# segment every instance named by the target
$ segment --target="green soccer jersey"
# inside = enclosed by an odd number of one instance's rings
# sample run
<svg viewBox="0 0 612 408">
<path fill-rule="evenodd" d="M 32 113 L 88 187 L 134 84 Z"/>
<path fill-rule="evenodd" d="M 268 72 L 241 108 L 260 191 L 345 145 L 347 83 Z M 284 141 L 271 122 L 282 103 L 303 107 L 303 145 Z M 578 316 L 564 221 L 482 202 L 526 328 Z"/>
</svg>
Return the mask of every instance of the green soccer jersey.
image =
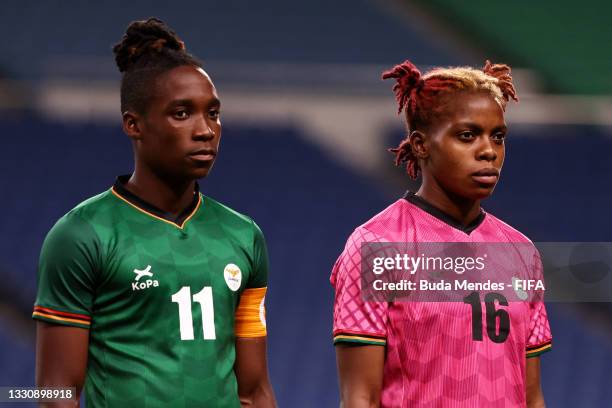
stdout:
<svg viewBox="0 0 612 408">
<path fill-rule="evenodd" d="M 265 288 L 267 284 L 268 264 L 266 247 L 262 232 L 252 220 L 195 191 L 193 204 L 175 220 L 127 191 L 123 186 L 125 179 L 120 177 L 111 189 L 80 204 L 59 220 L 46 237 L 41 254 L 38 278 L 38 290 L 33 317 L 48 322 L 90 329 L 89 351 L 85 394 L 88 407 L 239 407 L 236 378 L 233 370 L 235 359 L 235 316 L 242 295 L 252 288 Z M 257 319 L 265 327 L 263 294 Z"/>
</svg>

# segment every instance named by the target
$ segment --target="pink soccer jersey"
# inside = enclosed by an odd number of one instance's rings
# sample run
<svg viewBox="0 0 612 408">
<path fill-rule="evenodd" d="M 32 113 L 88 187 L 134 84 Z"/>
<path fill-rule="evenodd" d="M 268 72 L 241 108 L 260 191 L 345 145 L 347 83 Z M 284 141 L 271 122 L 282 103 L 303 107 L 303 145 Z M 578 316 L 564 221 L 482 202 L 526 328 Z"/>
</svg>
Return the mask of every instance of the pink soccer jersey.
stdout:
<svg viewBox="0 0 612 408">
<path fill-rule="evenodd" d="M 334 319 L 333 323 L 334 343 L 354 343 L 386 346 L 381 401 L 383 407 L 526 407 L 526 359 L 550 350 L 552 338 L 544 304 L 540 302 L 510 302 L 508 306 L 497 306 L 508 311 L 510 321 L 508 337 L 502 342 L 494 342 L 485 334 L 481 340 L 473 340 L 471 305 L 458 302 L 364 302 L 361 297 L 361 244 L 376 242 L 463 242 L 530 243 L 526 237 L 511 227 L 489 214 L 482 212 L 472 225 L 464 227 L 412 193 L 408 193 L 404 198 L 397 201 L 354 231 L 334 266 L 330 280 L 335 289 Z"/>
</svg>

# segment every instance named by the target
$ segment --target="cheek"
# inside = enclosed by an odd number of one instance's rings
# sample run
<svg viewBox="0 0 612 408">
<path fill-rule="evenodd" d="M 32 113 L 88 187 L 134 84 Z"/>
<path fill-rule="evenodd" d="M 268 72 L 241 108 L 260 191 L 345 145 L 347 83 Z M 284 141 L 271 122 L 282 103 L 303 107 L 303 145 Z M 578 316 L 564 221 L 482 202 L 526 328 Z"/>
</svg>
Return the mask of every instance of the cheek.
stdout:
<svg viewBox="0 0 612 408">
<path fill-rule="evenodd" d="M 151 123 L 147 127 L 147 133 L 148 144 L 152 146 L 158 147 L 163 146 L 168 143 L 169 136 L 172 132 L 172 128 L 169 124 L 166 118 L 157 116 L 151 119 Z"/>
<path fill-rule="evenodd" d="M 159 130 L 159 140 L 162 147 L 170 151 L 179 150 L 183 144 L 185 144 L 190 138 L 192 127 L 187 123 L 180 122 L 174 123 L 166 122 Z"/>
<path fill-rule="evenodd" d="M 468 167 L 466 163 L 469 163 L 470 157 L 473 154 L 467 145 L 449 142 L 433 151 L 431 157 L 433 166 L 440 175 L 446 178 L 453 179 L 461 176 L 464 171 L 463 169 Z"/>
<path fill-rule="evenodd" d="M 499 168 L 501 169 L 502 165 L 503 166 L 505 158 L 505 145 L 502 145 L 498 152 L 498 156 Z"/>
<path fill-rule="evenodd" d="M 215 139 L 213 143 L 218 147 L 220 143 L 220 141 L 222 134 L 222 128 L 220 122 L 218 122 L 213 129 L 215 134 Z"/>
</svg>

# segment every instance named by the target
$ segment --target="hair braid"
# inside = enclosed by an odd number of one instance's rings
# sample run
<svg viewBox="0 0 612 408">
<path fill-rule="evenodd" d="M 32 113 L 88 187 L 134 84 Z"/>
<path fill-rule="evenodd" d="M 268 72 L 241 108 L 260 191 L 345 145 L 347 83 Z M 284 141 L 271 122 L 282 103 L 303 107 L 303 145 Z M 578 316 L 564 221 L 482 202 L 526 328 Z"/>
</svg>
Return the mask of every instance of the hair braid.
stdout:
<svg viewBox="0 0 612 408">
<path fill-rule="evenodd" d="M 518 102 L 518 97 L 512 81 L 511 69 L 508 65 L 504 64 L 493 64 L 488 60 L 486 60 L 483 70 L 484 73 L 497 79 L 498 83 L 497 84 L 501 91 L 504 99 L 507 103 L 511 99 Z"/>
<path fill-rule="evenodd" d="M 392 89 L 395 94 L 399 106 L 398 115 L 410 101 L 412 92 L 416 90 L 418 86 L 422 84 L 421 73 L 415 65 L 407 60 L 401 64 L 397 65 L 390 70 L 383 72 L 382 77 L 383 80 L 394 78 L 396 82 Z"/>
<path fill-rule="evenodd" d="M 417 160 L 413 153 L 411 148 L 410 139 L 407 137 L 400 143 L 398 147 L 394 148 L 389 148 L 388 151 L 395 154 L 395 165 L 400 166 L 406 162 L 406 169 L 407 173 L 412 179 L 416 179 L 418 175 L 419 168 Z"/>
</svg>

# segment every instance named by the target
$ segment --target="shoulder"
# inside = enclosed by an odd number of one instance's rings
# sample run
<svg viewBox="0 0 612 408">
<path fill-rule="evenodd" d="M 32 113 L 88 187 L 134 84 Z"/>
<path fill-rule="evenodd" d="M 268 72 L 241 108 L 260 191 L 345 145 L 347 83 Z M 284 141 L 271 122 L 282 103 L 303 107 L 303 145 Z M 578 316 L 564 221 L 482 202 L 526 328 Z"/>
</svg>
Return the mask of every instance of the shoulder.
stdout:
<svg viewBox="0 0 612 408">
<path fill-rule="evenodd" d="M 403 199 L 399 199 L 394 202 L 361 225 L 354 230 L 349 239 L 358 240 L 362 242 L 369 242 L 392 241 L 393 237 L 386 236 L 395 229 L 394 228 L 403 217 L 406 209 L 406 201 Z"/>
<path fill-rule="evenodd" d="M 202 195 L 202 203 L 205 216 L 214 217 L 218 223 L 226 229 L 230 229 L 236 231 L 248 231 L 255 234 L 262 234 L 261 230 L 252 218 L 229 207 L 208 196 Z"/>
<path fill-rule="evenodd" d="M 387 207 L 361 225 L 355 228 L 348 238 L 344 248 L 337 259 L 332 269 L 330 280 L 331 284 L 335 287 L 341 286 L 348 282 L 352 282 L 357 281 L 360 275 L 362 255 L 362 249 L 370 244 L 375 244 L 381 242 L 391 242 L 386 235 L 387 224 L 391 221 L 401 205 L 400 199 Z"/>
<path fill-rule="evenodd" d="M 486 212 L 486 222 L 501 233 L 501 234 L 507 238 L 508 242 L 531 243 L 532 245 L 532 241 L 525 235 L 516 229 L 500 219 L 488 212 Z"/>
<path fill-rule="evenodd" d="M 355 228 L 348 238 L 342 255 L 347 256 L 351 256 L 359 252 L 361 245 L 366 243 L 387 242 L 393 241 L 393 237 L 389 235 L 392 225 L 397 224 L 404 206 L 403 199 L 396 201 L 368 220 L 366 222 Z"/>
<path fill-rule="evenodd" d="M 375 215 L 359 227 L 371 229 L 377 229 L 381 226 L 386 224 L 390 221 L 396 219 L 398 215 L 405 211 L 406 206 L 407 202 L 403 198 L 395 201 L 384 209 Z"/>
<path fill-rule="evenodd" d="M 58 222 L 61 221 L 69 223 L 90 222 L 99 217 L 109 213 L 110 209 L 117 208 L 117 203 L 110 189 L 87 199 L 77 205 L 62 217 Z"/>
<path fill-rule="evenodd" d="M 40 266 L 49 265 L 68 264 L 76 262 L 95 264 L 100 258 L 102 248 L 99 231 L 96 230 L 96 224 L 94 215 L 99 213 L 106 204 L 108 197 L 106 192 L 90 198 L 79 204 L 59 219 L 49 231 L 45 238 L 41 251 Z"/>
<path fill-rule="evenodd" d="M 93 219 L 109 208 L 111 199 L 110 195 L 110 191 L 106 191 L 97 195 L 87 199 L 77 205 L 58 220 L 48 234 L 57 233 L 66 234 L 84 237 L 89 229 L 93 229 Z"/>
<path fill-rule="evenodd" d="M 202 195 L 204 210 L 215 215 L 224 221 L 237 224 L 250 225 L 254 223 L 252 218 L 233 209 L 208 196 Z"/>
</svg>

